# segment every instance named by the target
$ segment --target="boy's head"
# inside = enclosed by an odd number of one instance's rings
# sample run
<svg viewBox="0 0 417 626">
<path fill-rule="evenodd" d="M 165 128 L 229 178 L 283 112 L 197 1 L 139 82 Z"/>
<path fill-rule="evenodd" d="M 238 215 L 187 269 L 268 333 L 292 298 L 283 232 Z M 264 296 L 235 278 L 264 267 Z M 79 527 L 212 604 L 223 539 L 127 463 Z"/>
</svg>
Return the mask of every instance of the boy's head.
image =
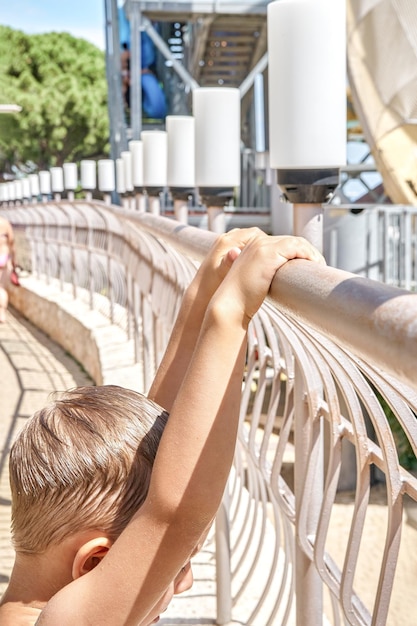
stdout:
<svg viewBox="0 0 417 626">
<path fill-rule="evenodd" d="M 109 385 L 98 387 L 80 387 L 61 394 L 29 420 L 13 445 L 10 456 L 10 480 L 12 496 L 12 539 L 17 552 L 40 553 L 80 530 L 100 530 L 111 539 L 115 540 L 145 499 L 148 490 L 153 463 L 168 414 L 143 395 L 127 389 Z"/>
</svg>

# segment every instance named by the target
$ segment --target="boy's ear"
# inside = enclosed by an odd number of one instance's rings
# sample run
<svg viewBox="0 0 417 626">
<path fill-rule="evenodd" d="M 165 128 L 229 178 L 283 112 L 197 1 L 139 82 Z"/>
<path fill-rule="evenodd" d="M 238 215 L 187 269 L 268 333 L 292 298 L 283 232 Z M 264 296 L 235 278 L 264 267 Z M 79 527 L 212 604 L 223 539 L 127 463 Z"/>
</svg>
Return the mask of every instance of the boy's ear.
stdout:
<svg viewBox="0 0 417 626">
<path fill-rule="evenodd" d="M 72 570 L 72 576 L 73 580 L 78 578 L 87 573 L 96 567 L 107 553 L 113 543 L 109 538 L 101 536 L 90 540 L 81 545 L 74 558 Z"/>
</svg>

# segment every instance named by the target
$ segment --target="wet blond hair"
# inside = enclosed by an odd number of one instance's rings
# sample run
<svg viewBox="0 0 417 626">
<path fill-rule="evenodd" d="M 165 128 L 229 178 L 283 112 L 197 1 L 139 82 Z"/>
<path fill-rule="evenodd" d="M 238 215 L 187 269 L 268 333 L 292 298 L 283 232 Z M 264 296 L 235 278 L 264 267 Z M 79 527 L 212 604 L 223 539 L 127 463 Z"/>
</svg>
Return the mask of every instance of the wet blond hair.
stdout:
<svg viewBox="0 0 417 626">
<path fill-rule="evenodd" d="M 115 540 L 144 501 L 148 490 L 153 463 L 167 417 L 162 408 L 139 393 L 115 385 L 77 388 L 60 394 L 45 407 L 33 415 L 18 436 L 10 452 L 10 481 L 12 497 L 12 541 L 17 552 L 40 553 L 80 530 L 98 530 Z"/>
</svg>

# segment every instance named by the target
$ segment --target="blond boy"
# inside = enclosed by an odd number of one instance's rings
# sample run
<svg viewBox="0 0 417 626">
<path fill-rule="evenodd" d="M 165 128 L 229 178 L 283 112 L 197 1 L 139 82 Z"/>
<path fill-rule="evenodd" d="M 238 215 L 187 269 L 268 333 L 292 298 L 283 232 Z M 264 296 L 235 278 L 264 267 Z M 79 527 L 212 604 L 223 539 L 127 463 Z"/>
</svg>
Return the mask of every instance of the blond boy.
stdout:
<svg viewBox="0 0 417 626">
<path fill-rule="evenodd" d="M 275 273 L 288 260 L 298 257 L 323 262 L 321 255 L 305 240 L 291 237 L 270 237 L 256 229 L 235 230 L 218 238 L 186 292 L 170 341 L 147 398 L 120 388 L 94 388 L 75 390 L 37 414 L 19 437 L 10 459 L 13 500 L 13 525 L 16 559 L 10 582 L 0 605 L 1 626 L 88 626 L 148 626 L 158 621 L 174 593 L 180 593 L 192 585 L 190 557 L 198 548 L 218 509 L 233 459 L 237 431 L 248 325 L 266 296 Z"/>
</svg>

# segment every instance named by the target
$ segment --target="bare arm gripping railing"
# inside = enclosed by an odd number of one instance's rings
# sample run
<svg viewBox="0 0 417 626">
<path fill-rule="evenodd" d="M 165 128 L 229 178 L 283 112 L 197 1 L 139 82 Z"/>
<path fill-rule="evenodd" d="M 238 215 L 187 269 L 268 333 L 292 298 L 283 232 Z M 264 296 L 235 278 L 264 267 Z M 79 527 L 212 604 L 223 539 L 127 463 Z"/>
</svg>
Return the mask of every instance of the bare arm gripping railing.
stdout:
<svg viewBox="0 0 417 626">
<path fill-rule="evenodd" d="M 417 452 L 417 295 L 304 261 L 293 261 L 282 267 L 272 286 L 270 298 L 256 317 L 251 327 L 241 410 L 241 429 L 226 501 L 230 535 L 230 572 L 220 572 L 226 588 L 219 590 L 219 624 L 232 619 L 251 626 L 279 626 L 296 621 L 298 626 L 315 626 L 323 623 L 383 626 L 392 623 L 398 601 L 404 603 L 404 593 L 397 599 L 395 577 L 401 564 L 404 505 L 408 499 L 417 503 L 417 481 L 407 467 L 401 445 L 413 459 Z M 134 336 L 138 358 L 144 362 L 145 390 L 163 350 L 183 291 L 215 235 L 149 214 L 141 215 L 96 203 L 77 202 L 8 210 L 4 212 L 29 243 L 34 270 L 41 276 L 74 284 L 74 293 L 104 310 Z M 375 534 L 369 505 L 374 481 L 383 486 L 386 516 L 383 535 L 378 534 L 377 558 L 365 550 Z M 353 501 L 338 521 L 338 489 L 352 489 Z M 410 609 L 410 625 L 414 623 L 415 609 Z M 401 442 L 392 434 L 401 430 Z"/>
</svg>

